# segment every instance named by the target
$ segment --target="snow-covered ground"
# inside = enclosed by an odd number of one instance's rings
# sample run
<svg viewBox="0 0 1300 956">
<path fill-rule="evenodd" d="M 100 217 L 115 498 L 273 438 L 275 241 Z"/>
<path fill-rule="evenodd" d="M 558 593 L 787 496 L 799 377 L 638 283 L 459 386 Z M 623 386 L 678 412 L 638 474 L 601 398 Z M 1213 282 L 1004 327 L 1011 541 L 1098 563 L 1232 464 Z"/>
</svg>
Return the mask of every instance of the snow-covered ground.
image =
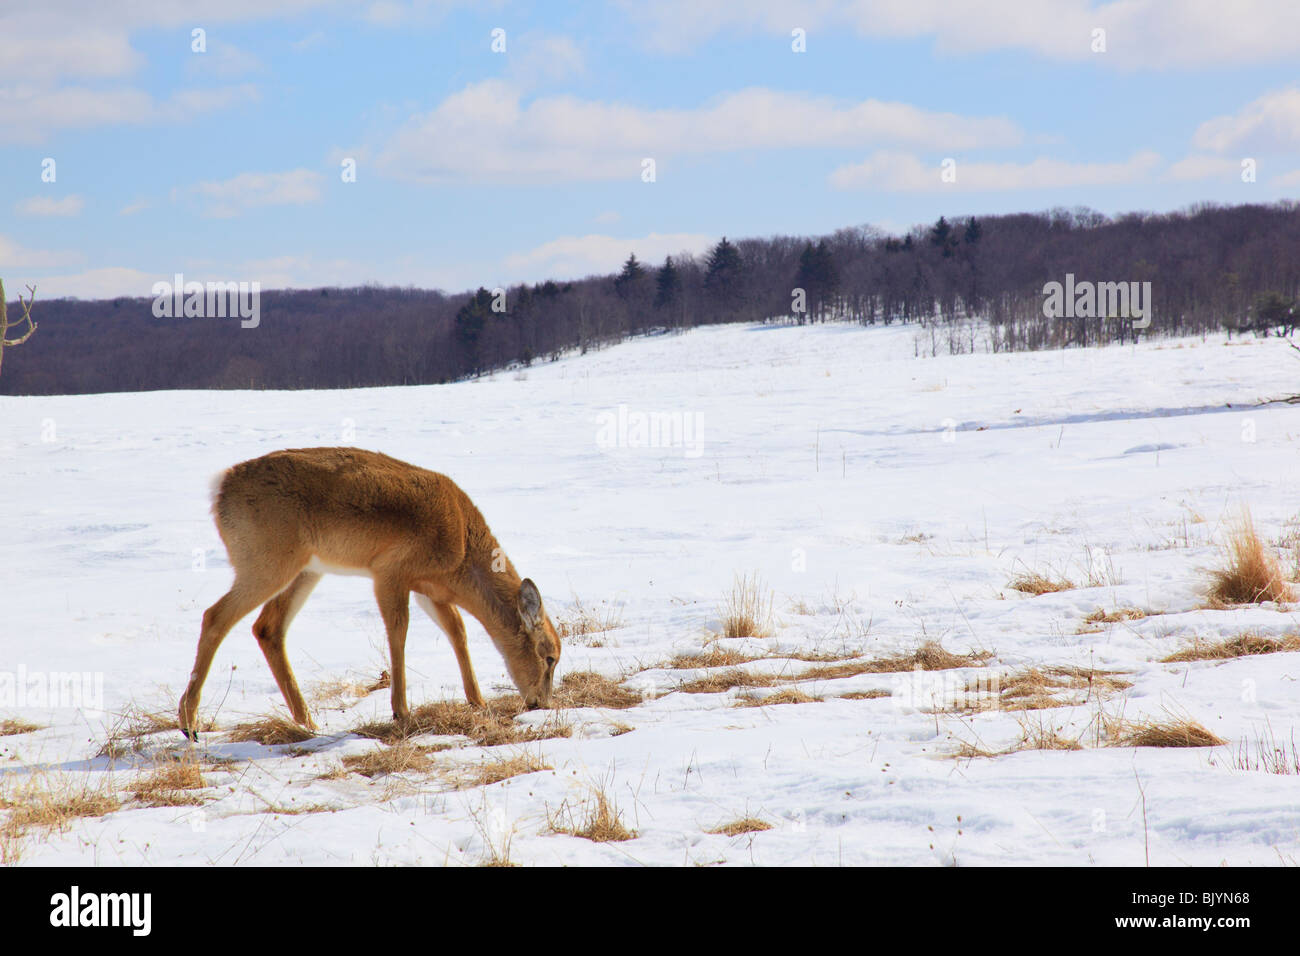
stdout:
<svg viewBox="0 0 1300 956">
<path fill-rule="evenodd" d="M 474 864 L 505 847 L 516 864 L 1143 864 L 1273 864 L 1300 860 L 1300 778 L 1236 768 L 1236 748 L 1269 732 L 1288 743 L 1300 718 L 1300 654 L 1284 653 L 1191 664 L 1159 663 L 1192 640 L 1293 630 L 1296 613 L 1274 605 L 1206 611 L 1202 589 L 1228 522 L 1247 504 L 1263 536 L 1281 540 L 1300 506 L 1300 411 L 1255 401 L 1295 392 L 1300 364 L 1283 342 L 1210 338 L 1051 353 L 916 358 L 913 329 L 730 327 L 635 341 L 606 351 L 460 385 L 319 392 L 192 392 L 0 399 L 0 689 L 29 699 L 0 702 L 0 718 L 28 719 L 43 729 L 0 738 L 0 789 L 36 773 L 48 784 L 122 793 L 122 809 L 23 841 L 24 864 Z M 202 611 L 226 590 L 231 576 L 208 512 L 208 478 L 225 466 L 278 448 L 355 443 L 449 474 L 474 498 L 521 573 L 536 579 L 555 619 L 574 601 L 616 607 L 623 626 L 566 644 L 560 674 L 589 670 L 620 678 L 646 699 L 632 709 L 565 711 L 572 734 L 524 747 L 552 768 L 485 787 L 455 788 L 453 771 L 484 759 L 472 745 L 433 754 L 435 770 L 399 778 L 333 774 L 343 756 L 382 747 L 347 730 L 390 711 L 382 689 L 342 709 L 315 708 L 322 730 L 307 756 L 205 733 L 198 756 L 235 760 L 207 772 L 202 806 L 146 808 L 130 801 L 129 785 L 186 748 L 174 730 L 148 737 L 139 756 L 94 758 L 128 707 L 173 714 L 192 661 Z M 745 707 L 746 693 L 675 693 L 704 672 L 665 667 L 676 654 L 702 651 L 736 574 L 758 571 L 776 594 L 772 637 L 719 643 L 773 658 L 746 667 L 798 674 L 789 654 L 882 657 L 938 640 L 950 652 L 992 651 L 985 667 L 911 674 L 872 673 L 795 685 L 820 702 Z M 382 628 L 367 580 L 331 576 L 314 593 L 289 634 L 289 656 L 304 688 L 342 679 L 372 681 L 386 665 Z M 1079 705 L 1020 713 L 949 699 L 968 686 L 1030 665 L 1117 671 L 1132 687 L 1108 695 L 1079 691 Z M 206 688 L 203 713 L 221 728 L 284 708 L 249 629 L 250 617 L 225 640 Z M 1098 747 L 1098 710 L 1130 719 L 1188 715 L 1231 743 L 1221 748 Z M 411 704 L 463 695 L 451 648 L 432 622 L 414 608 L 407 654 Z M 558 807 L 580 808 L 597 786 L 615 801 L 635 840 L 599 844 L 550 829 Z M 476 622 L 469 621 L 471 650 L 485 693 L 513 691 L 501 660 Z M 30 704 L 48 674 L 78 672 L 92 708 Z M 637 415 L 680 412 L 687 441 L 635 448 Z M 991 752 L 1012 748 L 1039 721 L 1083 748 L 958 757 L 963 744 Z M 1080 587 L 1034 597 L 1007 587 L 1027 570 L 1070 578 Z M 732 838 L 705 832 L 742 817 L 759 817 L 773 828 Z M 1090 611 L 1132 607 L 1160 614 L 1087 627 Z M 335 812 L 275 812 L 319 804 Z"/>
</svg>

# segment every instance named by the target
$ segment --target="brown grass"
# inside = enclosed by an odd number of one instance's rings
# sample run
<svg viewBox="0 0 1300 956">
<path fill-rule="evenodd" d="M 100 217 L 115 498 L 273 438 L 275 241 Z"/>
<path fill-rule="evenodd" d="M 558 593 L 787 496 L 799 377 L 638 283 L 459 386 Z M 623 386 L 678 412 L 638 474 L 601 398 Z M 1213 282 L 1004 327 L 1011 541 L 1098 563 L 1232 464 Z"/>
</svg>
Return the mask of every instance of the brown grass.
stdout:
<svg viewBox="0 0 1300 956">
<path fill-rule="evenodd" d="M 1276 553 L 1264 543 L 1255 530 L 1249 511 L 1244 511 L 1238 522 L 1229 532 L 1228 539 L 1223 549 L 1223 567 L 1210 570 L 1210 583 L 1207 593 L 1209 607 L 1216 608 L 1236 604 L 1275 602 L 1282 603 L 1292 600 L 1292 592 L 1287 583 Z"/>
<path fill-rule="evenodd" d="M 1278 638 L 1263 636 L 1251 630 L 1231 638 L 1214 642 L 1203 642 L 1197 639 L 1188 647 L 1161 659 L 1164 663 L 1227 659 L 1247 656 L 1300 650 L 1300 634 L 1290 633 Z"/>
<path fill-rule="evenodd" d="M 391 678 L 388 670 L 383 670 L 376 680 L 370 681 L 340 678 L 323 681 L 315 685 L 308 694 L 308 699 L 316 705 L 345 710 L 351 703 L 361 699 L 378 690 L 390 688 Z"/>
<path fill-rule="evenodd" d="M 64 831 L 77 819 L 103 816 L 118 809 L 121 801 L 104 786 L 99 789 L 91 788 L 86 780 L 65 775 L 32 774 L 19 778 L 13 777 L 0 781 L 0 811 L 4 811 L 4 818 L 0 822 L 0 865 L 8 865 L 18 862 L 23 852 L 23 841 L 33 830 L 47 832 Z"/>
<path fill-rule="evenodd" d="M 525 710 L 519 695 L 507 695 L 489 700 L 484 708 L 476 708 L 465 702 L 441 701 L 424 704 L 414 709 L 409 720 L 401 724 L 395 721 L 380 721 L 363 724 L 352 730 L 355 734 L 393 744 L 424 734 L 467 736 L 479 746 L 493 746 L 569 736 L 572 729 L 558 718 L 553 718 L 539 728 L 516 724 L 513 718 Z"/>
<path fill-rule="evenodd" d="M 1132 684 L 1114 671 L 1104 671 L 1072 666 L 1054 666 L 1041 668 L 1032 667 L 1000 676 L 997 685 L 997 696 L 979 708 L 1012 711 L 1040 710 L 1066 706 L 1077 706 L 1089 699 L 1130 688 Z M 1058 696 L 1062 691 L 1086 691 L 1082 701 L 1077 696 L 1063 700 Z M 965 689 L 969 692 L 978 692 L 989 688 L 978 683 Z"/>
<path fill-rule="evenodd" d="M 886 698 L 892 696 L 891 691 L 880 689 L 872 689 L 874 690 L 849 692 L 838 696 L 842 699 L 851 700 L 868 700 Z"/>
<path fill-rule="evenodd" d="M 642 703 L 642 696 L 621 686 L 619 682 L 592 672 L 572 672 L 565 675 L 559 687 L 555 689 L 554 702 L 557 707 L 594 707 L 618 709 L 626 709 Z"/>
<path fill-rule="evenodd" d="M 176 714 L 146 711 L 132 703 L 119 715 L 110 730 L 108 738 L 95 756 L 116 759 L 143 752 L 146 738 L 159 733 L 171 731 L 180 732 Z M 202 721 L 199 727 L 200 732 L 212 732 L 217 728 L 213 720 Z"/>
<path fill-rule="evenodd" d="M 575 822 L 566 803 L 548 823 L 554 832 L 568 834 L 595 842 L 621 842 L 634 839 L 637 833 L 626 828 L 622 821 L 622 814 L 602 786 L 594 786 L 590 795 L 583 805 L 581 819 Z M 567 812 L 568 819 L 565 823 L 562 818 Z"/>
<path fill-rule="evenodd" d="M 1013 579 L 1007 586 L 1011 589 L 1036 596 L 1046 593 L 1051 593 L 1074 589 L 1076 584 L 1065 578 L 1054 579 L 1037 572 L 1028 572 Z"/>
<path fill-rule="evenodd" d="M 1081 634 L 1101 632 L 1102 628 L 1094 625 L 1114 624 L 1125 621 L 1140 620 L 1154 613 L 1135 607 L 1126 607 L 1108 611 L 1100 607 L 1085 617 L 1077 632 Z"/>
<path fill-rule="evenodd" d="M 817 702 L 821 702 L 822 698 L 814 697 L 793 688 L 785 688 L 774 693 L 759 697 L 747 697 L 736 705 L 743 707 L 759 707 L 784 704 L 797 704 Z"/>
<path fill-rule="evenodd" d="M 434 766 L 429 754 L 448 748 L 444 746 L 419 746 L 406 741 L 399 741 L 389 746 L 383 746 L 364 753 L 344 756 L 342 761 L 345 771 L 359 774 L 368 778 L 407 773 L 427 773 L 432 771 Z"/>
<path fill-rule="evenodd" d="M 764 586 L 758 574 L 737 576 L 730 591 L 719 610 L 722 626 L 722 636 L 726 638 L 752 637 L 761 638 L 769 636 L 771 632 L 772 612 L 774 599 L 771 591 Z"/>
<path fill-rule="evenodd" d="M 738 687 L 767 687 L 791 681 L 795 679 L 788 675 L 756 673 L 738 669 L 729 669 L 705 676 L 681 685 L 676 690 L 691 694 L 708 693 L 721 693 Z"/>
<path fill-rule="evenodd" d="M 813 680 L 832 680 L 872 673 L 891 673 L 911 671 L 919 669 L 928 671 L 980 666 L 993 654 L 987 650 L 956 655 L 943 648 L 937 641 L 924 642 L 915 652 L 865 660 L 846 660 L 836 657 L 830 657 L 834 662 L 803 669 L 797 673 L 756 673 L 739 669 L 730 669 L 705 676 L 679 686 L 677 690 L 687 693 L 718 693 L 741 687 L 766 687 Z M 876 696 L 889 696 L 886 691 Z"/>
<path fill-rule="evenodd" d="M 255 742 L 265 746 L 271 746 L 303 743 L 318 736 L 316 732 L 297 724 L 288 718 L 277 715 L 238 724 L 227 733 L 228 740 L 238 743 L 247 742 Z"/>
<path fill-rule="evenodd" d="M 1185 714 L 1166 709 L 1164 719 L 1149 719 L 1134 721 L 1119 719 L 1106 720 L 1102 714 L 1109 746 L 1132 747 L 1214 747 L 1228 743 Z"/>
<path fill-rule="evenodd" d="M 201 795 L 192 792 L 206 788 L 198 762 L 193 757 L 161 766 L 133 784 L 128 788 L 137 800 L 151 807 L 170 807 L 192 805 L 200 805 L 204 802 Z"/>
<path fill-rule="evenodd" d="M 0 721 L 0 736 L 7 736 L 20 735 L 34 732 L 43 728 L 41 726 L 24 720 L 8 718 Z"/>
<path fill-rule="evenodd" d="M 687 669 L 736 666 L 764 659 L 763 656 L 747 655 L 734 650 L 721 648 L 715 645 L 711 645 L 699 654 L 680 653 L 664 665 L 667 669 Z"/>
<path fill-rule="evenodd" d="M 1040 713 L 1032 721 L 1027 714 L 1017 718 L 1021 733 L 1021 739 L 1006 749 L 994 752 L 967 742 L 960 744 L 954 756 L 962 758 L 990 758 L 1028 751 L 1075 751 L 1084 749 L 1079 740 L 1061 736 L 1058 729 L 1045 721 Z"/>
<path fill-rule="evenodd" d="M 746 833 L 759 832 L 773 829 L 773 825 L 763 820 L 753 817 L 745 817 L 728 823 L 726 823 L 705 832 L 710 834 L 734 837 Z"/>
<path fill-rule="evenodd" d="M 488 786 L 514 777 L 553 769 L 539 757 L 529 754 L 517 754 L 510 756 L 484 761 L 473 768 L 469 774 L 460 781 L 461 787 L 473 787 Z"/>
</svg>

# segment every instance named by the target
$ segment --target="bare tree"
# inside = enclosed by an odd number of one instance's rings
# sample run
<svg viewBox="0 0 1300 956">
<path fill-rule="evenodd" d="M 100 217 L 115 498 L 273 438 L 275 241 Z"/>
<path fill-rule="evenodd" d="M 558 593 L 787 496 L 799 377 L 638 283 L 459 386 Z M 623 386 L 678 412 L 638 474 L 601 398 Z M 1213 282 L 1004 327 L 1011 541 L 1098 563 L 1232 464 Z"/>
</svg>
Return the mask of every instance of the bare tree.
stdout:
<svg viewBox="0 0 1300 956">
<path fill-rule="evenodd" d="M 11 339 L 7 337 L 9 325 L 3 282 L 0 278 L 0 363 L 2 363 L 5 348 L 21 345 L 27 341 L 36 330 L 36 326 L 30 315 L 30 309 L 34 300 L 35 286 L 27 285 L 30 299 L 26 301 L 19 295 L 19 301 L 23 308 L 23 316 L 15 325 L 16 329 L 25 321 L 28 330 L 18 338 Z"/>
</svg>

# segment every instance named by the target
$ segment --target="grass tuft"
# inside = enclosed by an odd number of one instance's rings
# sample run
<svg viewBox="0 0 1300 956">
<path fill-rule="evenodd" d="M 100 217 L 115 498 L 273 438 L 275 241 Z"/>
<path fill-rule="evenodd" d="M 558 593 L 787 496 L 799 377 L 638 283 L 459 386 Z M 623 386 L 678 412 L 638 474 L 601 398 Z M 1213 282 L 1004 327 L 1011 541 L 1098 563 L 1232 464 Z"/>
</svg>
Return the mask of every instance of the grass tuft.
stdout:
<svg viewBox="0 0 1300 956">
<path fill-rule="evenodd" d="M 1258 536 L 1249 512 L 1244 510 L 1238 522 L 1229 532 L 1228 539 L 1223 549 L 1223 566 L 1210 571 L 1210 583 L 1207 593 L 1209 605 L 1214 608 L 1238 604 L 1273 602 L 1284 603 L 1293 599 L 1276 553 Z"/>
<path fill-rule="evenodd" d="M 705 832 L 711 834 L 732 837 L 747 833 L 766 831 L 773 829 L 773 825 L 763 820 L 753 817 L 745 817 L 740 819 L 723 824 Z"/>
<path fill-rule="evenodd" d="M 722 626 L 722 638 L 750 637 L 763 639 L 771 634 L 772 614 L 774 599 L 771 591 L 764 586 L 756 572 L 753 576 L 737 576 L 730 591 L 719 610 Z"/>
<path fill-rule="evenodd" d="M 1278 638 L 1263 636 L 1251 630 L 1231 638 L 1213 642 L 1195 641 L 1189 646 L 1160 660 L 1165 663 L 1228 659 L 1247 656 L 1300 650 L 1300 634 L 1290 633 Z"/>
<path fill-rule="evenodd" d="M 228 740 L 238 743 L 255 742 L 265 746 L 271 746 L 303 743 L 316 737 L 316 733 L 282 716 L 274 715 L 267 717 L 239 724 L 228 732 Z"/>
</svg>

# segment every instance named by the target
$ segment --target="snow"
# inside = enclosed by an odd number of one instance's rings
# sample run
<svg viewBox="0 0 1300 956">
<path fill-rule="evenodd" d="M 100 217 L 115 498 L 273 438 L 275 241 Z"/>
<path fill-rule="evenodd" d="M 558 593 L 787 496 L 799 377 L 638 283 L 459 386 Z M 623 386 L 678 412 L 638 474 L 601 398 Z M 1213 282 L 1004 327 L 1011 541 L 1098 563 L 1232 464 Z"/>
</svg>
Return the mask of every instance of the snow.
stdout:
<svg viewBox="0 0 1300 956">
<path fill-rule="evenodd" d="M 1287 653 L 1187 664 L 1159 662 L 1190 641 L 1294 629 L 1295 612 L 1275 605 L 1206 610 L 1202 591 L 1227 526 L 1247 504 L 1262 535 L 1274 541 L 1295 530 L 1300 420 L 1292 406 L 1254 404 L 1295 391 L 1296 356 L 1279 340 L 1190 339 L 1045 353 L 920 357 L 912 328 L 722 326 L 643 340 L 477 381 L 443 386 L 303 392 L 184 392 L 0 399 L 0 558 L 6 570 L 0 633 L 0 676 L 77 672 L 103 682 L 100 708 L 0 704 L 0 714 L 43 725 L 34 733 L 0 737 L 0 788 L 31 772 L 119 790 L 187 746 L 176 731 L 152 735 L 135 761 L 93 757 L 128 706 L 172 714 L 191 667 L 201 613 L 225 591 L 231 576 L 208 510 L 209 478 L 230 464 L 280 448 L 355 443 L 449 474 L 473 497 L 519 570 L 539 584 L 554 619 L 573 601 L 620 608 L 622 627 L 566 645 L 559 669 L 617 676 L 646 699 L 631 709 L 566 711 L 574 735 L 525 746 L 554 770 L 457 790 L 445 774 L 320 779 L 344 756 L 380 746 L 347 732 L 365 720 L 389 717 L 388 691 L 376 691 L 345 710 L 313 708 L 322 733 L 303 756 L 205 733 L 199 756 L 234 760 L 208 777 L 203 807 L 123 808 L 23 843 L 24 864 L 475 864 L 507 843 L 516 864 L 950 864 L 1141 865 L 1294 864 L 1300 840 L 1300 778 L 1235 768 L 1236 749 L 1268 732 L 1289 743 L 1300 712 L 1300 655 Z M 745 695 L 674 692 L 704 671 L 668 668 L 674 654 L 701 651 L 736 575 L 757 571 L 776 594 L 773 636 L 720 643 L 773 657 L 747 669 L 798 674 L 789 654 L 903 655 L 934 639 L 951 652 L 992 651 L 986 667 L 799 682 L 819 703 L 742 707 Z M 372 680 L 387 663 L 382 627 L 367 580 L 328 576 L 291 627 L 288 653 L 303 688 L 333 679 Z M 1024 713 L 931 707 L 927 697 L 1027 666 L 1067 665 L 1121 672 L 1130 689 L 1074 706 Z M 224 642 L 204 692 L 203 714 L 223 728 L 284 706 L 249 629 L 250 616 Z M 1097 746 L 1097 708 L 1132 719 L 1188 715 L 1230 743 L 1217 749 Z M 434 623 L 416 611 L 407 647 L 410 704 L 463 697 L 454 655 Z M 579 807 L 602 786 L 637 838 L 604 845 L 550 830 L 558 807 Z M 961 744 L 1004 751 L 1040 720 L 1084 748 L 959 758 Z M 513 692 L 501 658 L 468 617 L 471 653 L 485 694 Z M 1071 578 L 1080 587 L 1034 597 L 1007 587 L 1027 570 Z M 1126 606 L 1162 613 L 1079 632 L 1087 613 Z M 636 418 L 680 430 L 671 446 L 638 447 Z M 485 751 L 463 744 L 432 756 L 440 769 L 474 765 Z M 704 832 L 747 815 L 765 819 L 773 829 L 732 837 Z M 267 808 L 315 804 L 336 812 L 277 814 Z M 873 700 L 840 696 L 870 689 L 890 694 Z"/>
</svg>

